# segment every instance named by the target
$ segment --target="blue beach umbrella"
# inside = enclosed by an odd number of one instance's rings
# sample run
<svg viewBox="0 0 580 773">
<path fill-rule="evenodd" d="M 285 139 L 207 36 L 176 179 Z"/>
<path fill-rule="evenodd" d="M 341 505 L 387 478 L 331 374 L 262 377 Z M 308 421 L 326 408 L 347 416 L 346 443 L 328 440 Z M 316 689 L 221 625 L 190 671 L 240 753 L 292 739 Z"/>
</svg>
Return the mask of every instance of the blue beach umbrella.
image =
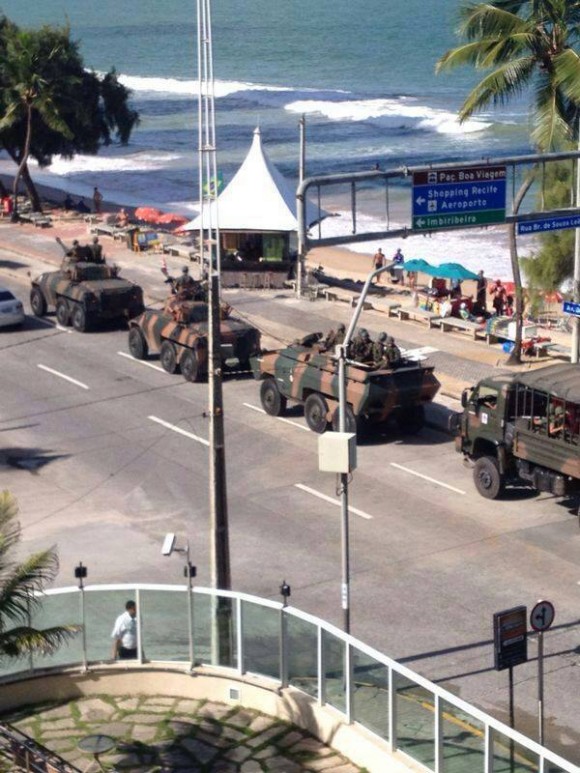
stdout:
<svg viewBox="0 0 580 773">
<path fill-rule="evenodd" d="M 433 276 L 434 267 L 426 261 L 422 259 L 410 259 L 412 260 L 405 261 L 403 265 L 403 269 L 408 272 L 420 272 L 428 274 Z"/>
<path fill-rule="evenodd" d="M 478 275 L 470 271 L 460 264 L 451 262 L 442 264 L 435 268 L 436 276 L 442 278 L 461 281 L 466 280 L 477 280 Z"/>
</svg>

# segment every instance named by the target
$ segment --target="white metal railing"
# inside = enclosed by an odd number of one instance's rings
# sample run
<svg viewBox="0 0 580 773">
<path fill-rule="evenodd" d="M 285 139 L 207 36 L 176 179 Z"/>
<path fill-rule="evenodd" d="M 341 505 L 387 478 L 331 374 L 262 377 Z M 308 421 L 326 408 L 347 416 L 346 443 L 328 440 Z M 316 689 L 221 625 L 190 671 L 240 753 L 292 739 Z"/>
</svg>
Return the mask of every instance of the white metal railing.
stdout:
<svg viewBox="0 0 580 773">
<path fill-rule="evenodd" d="M 240 593 L 193 588 L 193 616 L 189 616 L 188 586 L 141 584 L 124 584 L 61 588 L 44 592 L 39 613 L 29 621 L 38 626 L 80 622 L 84 634 L 50 657 L 32 655 L 25 667 L 20 663 L 0 672 L 2 680 L 13 680 L 52 666 L 78 666 L 84 669 L 110 658 L 112 624 L 129 597 L 137 602 L 138 658 L 141 662 L 171 662 L 188 670 L 202 664 L 268 677 L 283 686 L 291 685 L 311 694 L 320 705 L 329 704 L 342 713 L 347 723 L 359 723 L 388 743 L 392 749 L 402 752 L 435 773 L 492 773 L 501 769 L 513 773 L 578 773 L 580 768 L 383 654 L 320 619 L 280 603 Z"/>
</svg>

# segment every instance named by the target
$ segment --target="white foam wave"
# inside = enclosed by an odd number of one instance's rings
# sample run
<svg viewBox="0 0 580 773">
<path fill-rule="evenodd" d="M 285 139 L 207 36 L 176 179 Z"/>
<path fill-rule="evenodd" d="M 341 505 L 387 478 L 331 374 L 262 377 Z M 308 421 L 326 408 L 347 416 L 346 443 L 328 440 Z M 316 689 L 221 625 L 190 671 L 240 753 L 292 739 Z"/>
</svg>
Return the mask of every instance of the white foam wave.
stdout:
<svg viewBox="0 0 580 773">
<path fill-rule="evenodd" d="M 135 154 L 111 155 L 77 155 L 72 159 L 68 159 L 61 156 L 55 156 L 50 167 L 50 172 L 54 175 L 65 177 L 90 172 L 100 172 L 147 171 L 165 168 L 169 162 L 181 159 L 178 155 L 166 153 L 137 153 Z M 35 167 L 35 161 L 31 160 L 30 165 Z"/>
<path fill-rule="evenodd" d="M 172 95 L 192 98 L 197 96 L 199 87 L 198 80 L 186 80 L 171 78 L 133 76 L 129 75 L 120 75 L 119 80 L 123 85 L 135 92 L 171 94 Z M 216 98 L 224 97 L 237 92 L 246 91 L 257 91 L 286 92 L 295 90 L 289 87 L 273 86 L 264 84 L 236 81 L 224 81 L 216 80 L 214 84 L 214 91 Z"/>
<path fill-rule="evenodd" d="M 320 114 L 331 120 L 360 121 L 385 117 L 418 119 L 417 127 L 431 129 L 439 133 L 450 134 L 460 134 L 481 131 L 489 127 L 491 124 L 477 119 L 471 119 L 460 125 L 455 114 L 447 111 L 418 104 L 414 104 L 410 98 L 392 99 L 347 100 L 339 101 L 315 100 L 297 100 L 286 105 L 285 109 L 294 113 Z"/>
</svg>

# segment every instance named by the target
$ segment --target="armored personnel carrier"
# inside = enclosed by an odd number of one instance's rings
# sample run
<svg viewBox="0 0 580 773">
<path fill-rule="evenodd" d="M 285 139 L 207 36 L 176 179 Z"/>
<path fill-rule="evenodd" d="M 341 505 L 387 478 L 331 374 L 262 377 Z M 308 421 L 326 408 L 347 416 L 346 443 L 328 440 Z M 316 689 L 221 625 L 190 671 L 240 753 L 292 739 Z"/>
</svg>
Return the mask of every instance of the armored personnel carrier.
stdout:
<svg viewBox="0 0 580 773">
<path fill-rule="evenodd" d="M 87 332 L 100 321 L 114 319 L 127 320 L 141 313 L 144 307 L 141 287 L 119 276 L 117 267 L 87 262 L 72 262 L 65 260 L 60 270 L 43 273 L 32 281 L 30 300 L 33 313 L 38 317 L 45 316 L 49 308 L 55 308 L 58 322 L 64 326 L 71 324 L 79 332 Z"/>
<path fill-rule="evenodd" d="M 326 352 L 312 335 L 302 341 L 281 350 L 267 351 L 251 360 L 255 378 L 261 381 L 260 395 L 263 408 L 271 416 L 281 416 L 285 411 L 289 399 L 303 404 L 306 422 L 313 432 L 322 433 L 331 425 L 333 429 L 338 430 L 338 362 L 332 353 Z M 434 368 L 404 360 L 395 368 L 378 368 L 349 360 L 346 369 L 346 431 L 360 432 L 372 425 L 395 419 L 401 431 L 408 433 L 418 432 L 424 426 L 424 405 L 433 399 L 440 385 L 433 373 Z"/>
<path fill-rule="evenodd" d="M 208 363 L 208 304 L 200 301 L 182 299 L 179 295 L 169 297 L 162 310 L 146 308 L 144 312 L 130 322 L 128 346 L 131 353 L 136 359 L 146 359 L 150 352 L 159 352 L 161 365 L 170 374 L 180 371 L 187 381 L 196 382 L 206 378 Z M 231 315 L 231 308 L 224 304 L 221 309 L 221 321 L 220 325 L 222 364 L 233 369 L 250 370 L 250 357 L 260 352 L 260 333 L 258 329 Z"/>
</svg>

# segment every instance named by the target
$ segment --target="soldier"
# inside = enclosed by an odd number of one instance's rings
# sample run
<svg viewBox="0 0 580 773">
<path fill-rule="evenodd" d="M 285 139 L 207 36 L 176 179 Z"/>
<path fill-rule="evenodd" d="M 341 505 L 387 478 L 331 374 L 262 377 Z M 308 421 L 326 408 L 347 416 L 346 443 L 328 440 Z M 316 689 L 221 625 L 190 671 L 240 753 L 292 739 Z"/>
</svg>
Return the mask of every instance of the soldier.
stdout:
<svg viewBox="0 0 580 773">
<path fill-rule="evenodd" d="M 372 349 L 373 355 L 373 362 L 377 368 L 383 368 L 388 367 L 389 363 L 386 344 L 387 336 L 386 332 L 381 332 L 378 337 L 377 341 L 373 345 Z"/>
<path fill-rule="evenodd" d="M 373 343 L 366 328 L 361 328 L 353 340 L 349 352 L 349 357 L 352 359 L 362 363 L 366 362 L 372 359 L 373 353 Z"/>
<path fill-rule="evenodd" d="M 398 346 L 397 346 L 393 337 L 389 336 L 386 341 L 386 356 L 390 367 L 395 367 L 402 363 L 402 357 L 401 352 Z"/>
<path fill-rule="evenodd" d="M 92 238 L 92 242 L 87 248 L 90 254 L 91 258 L 91 262 L 96 263 L 106 263 L 105 259 L 103 256 L 103 249 L 101 244 L 100 244 L 97 236 Z"/>
<path fill-rule="evenodd" d="M 337 346 L 341 345 L 344 341 L 346 333 L 345 325 L 341 323 L 337 326 L 336 333 L 334 330 L 330 330 L 323 344 L 324 350 L 333 350 Z"/>
</svg>

